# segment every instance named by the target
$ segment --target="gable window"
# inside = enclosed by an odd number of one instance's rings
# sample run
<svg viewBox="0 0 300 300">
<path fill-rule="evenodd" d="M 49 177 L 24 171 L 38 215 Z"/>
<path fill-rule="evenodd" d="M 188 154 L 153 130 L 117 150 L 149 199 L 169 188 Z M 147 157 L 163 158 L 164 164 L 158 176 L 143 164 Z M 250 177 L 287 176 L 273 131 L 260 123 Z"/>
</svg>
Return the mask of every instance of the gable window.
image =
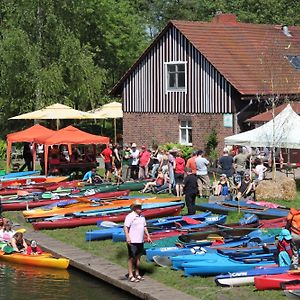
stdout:
<svg viewBox="0 0 300 300">
<path fill-rule="evenodd" d="M 300 56 L 294 55 L 287 55 L 287 58 L 288 60 L 296 70 L 300 70 Z"/>
<path fill-rule="evenodd" d="M 180 144 L 187 145 L 192 145 L 192 121 L 180 121 L 180 140 Z"/>
<path fill-rule="evenodd" d="M 165 63 L 166 67 L 166 92 L 172 92 L 174 91 L 179 92 L 186 92 L 186 62 L 167 62 L 169 63 Z"/>
</svg>

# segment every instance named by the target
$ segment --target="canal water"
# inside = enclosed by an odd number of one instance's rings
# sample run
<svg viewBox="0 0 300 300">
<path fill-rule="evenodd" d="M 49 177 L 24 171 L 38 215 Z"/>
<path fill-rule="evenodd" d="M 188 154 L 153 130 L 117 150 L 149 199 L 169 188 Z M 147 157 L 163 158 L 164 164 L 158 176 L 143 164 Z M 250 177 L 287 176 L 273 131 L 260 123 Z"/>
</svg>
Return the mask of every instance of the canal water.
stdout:
<svg viewBox="0 0 300 300">
<path fill-rule="evenodd" d="M 0 299 L 11 300 L 65 300 L 69 299 L 76 300 L 96 300 L 106 299 L 135 300 L 137 298 L 84 273 L 71 268 L 67 270 L 59 270 L 43 268 L 39 268 L 8 263 L 4 263 L 0 262 Z"/>
</svg>

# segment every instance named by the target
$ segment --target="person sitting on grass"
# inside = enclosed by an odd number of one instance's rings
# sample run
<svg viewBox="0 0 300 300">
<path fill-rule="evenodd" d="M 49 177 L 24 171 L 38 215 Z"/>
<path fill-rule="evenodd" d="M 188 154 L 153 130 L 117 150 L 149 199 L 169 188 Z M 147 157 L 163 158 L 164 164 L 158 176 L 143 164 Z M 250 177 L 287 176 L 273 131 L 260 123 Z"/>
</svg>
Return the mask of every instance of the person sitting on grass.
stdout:
<svg viewBox="0 0 300 300">
<path fill-rule="evenodd" d="M 38 255 L 43 253 L 42 249 L 38 246 L 36 241 L 34 240 L 32 240 L 30 244 L 31 245 L 27 247 L 27 254 L 30 255 Z"/>
<path fill-rule="evenodd" d="M 146 191 L 150 191 L 155 192 L 157 188 L 158 189 L 165 184 L 165 176 L 162 171 L 158 171 L 158 174 L 155 180 L 156 181 L 147 182 L 144 188 L 141 192 L 141 193 L 145 193 Z"/>
<path fill-rule="evenodd" d="M 94 183 L 93 182 L 93 180 L 96 175 L 96 169 L 94 166 L 90 171 L 86 172 L 83 178 L 83 181 L 85 181 L 90 184 Z"/>
<path fill-rule="evenodd" d="M 252 181 L 249 173 L 245 171 L 244 175 L 244 179 L 240 181 L 236 187 L 237 191 L 237 197 L 236 195 L 237 200 L 240 200 L 242 197 L 247 198 L 254 194 L 253 198 L 255 199 L 255 185 Z"/>
<path fill-rule="evenodd" d="M 220 177 L 220 179 L 216 186 L 214 188 L 214 195 L 217 196 L 221 196 L 219 195 L 226 196 L 229 194 L 229 182 L 227 178 L 226 174 L 221 174 Z"/>
<path fill-rule="evenodd" d="M 10 243 L 15 252 L 23 253 L 26 252 L 28 247 L 24 239 L 23 235 L 24 234 L 20 232 L 16 232 L 12 238 Z"/>
</svg>

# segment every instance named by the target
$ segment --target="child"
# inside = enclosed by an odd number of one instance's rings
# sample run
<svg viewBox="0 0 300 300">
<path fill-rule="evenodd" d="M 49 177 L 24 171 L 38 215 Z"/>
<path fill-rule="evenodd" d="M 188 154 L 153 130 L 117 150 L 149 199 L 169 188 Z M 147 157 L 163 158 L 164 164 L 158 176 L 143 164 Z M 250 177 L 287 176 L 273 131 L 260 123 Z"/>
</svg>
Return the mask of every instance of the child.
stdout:
<svg viewBox="0 0 300 300">
<path fill-rule="evenodd" d="M 292 251 L 291 243 L 292 237 L 288 229 L 282 229 L 278 237 L 277 245 L 277 249 L 278 261 L 279 266 L 289 266 L 291 265 Z"/>
<path fill-rule="evenodd" d="M 38 255 L 43 253 L 42 249 L 38 246 L 37 247 L 37 242 L 34 240 L 32 240 L 29 247 L 27 249 L 27 254 L 30 255 Z"/>
</svg>

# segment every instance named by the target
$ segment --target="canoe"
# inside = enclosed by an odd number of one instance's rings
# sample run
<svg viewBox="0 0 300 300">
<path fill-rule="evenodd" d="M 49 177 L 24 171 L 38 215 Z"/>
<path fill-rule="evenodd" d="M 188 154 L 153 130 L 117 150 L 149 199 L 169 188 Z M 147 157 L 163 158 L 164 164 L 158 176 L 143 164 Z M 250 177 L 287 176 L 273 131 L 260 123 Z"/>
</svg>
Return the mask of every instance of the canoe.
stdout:
<svg viewBox="0 0 300 300">
<path fill-rule="evenodd" d="M 296 281 L 300 281 L 300 274 L 298 273 L 284 273 L 286 274 L 268 275 L 267 275 L 256 277 L 254 279 L 255 286 L 257 290 L 263 290 L 278 289 L 282 289 L 283 284 L 287 284 L 290 282 Z"/>
<path fill-rule="evenodd" d="M 28 201 L 24 200 L 19 201 L 5 202 L 2 201 L 2 207 L 3 211 L 11 211 L 24 210 L 28 208 L 30 209 L 43 206 L 49 205 L 53 203 L 57 203 L 60 200 L 64 200 L 69 198 L 67 197 L 62 197 L 58 199 L 46 199 L 40 198 L 42 199 Z M 125 191 L 117 191 L 105 193 L 97 193 L 93 195 L 86 196 L 86 198 L 110 199 L 122 196 L 125 196 L 129 194 L 129 190 Z"/>
<path fill-rule="evenodd" d="M 61 269 L 67 269 L 69 264 L 69 260 L 65 258 L 55 258 L 49 253 L 44 253 L 40 255 L 30 255 L 18 253 L 5 254 L 3 251 L 0 251 L 0 259 L 2 260 L 20 264 L 30 265 L 39 267 L 43 267 Z"/>
<path fill-rule="evenodd" d="M 128 213 L 127 211 L 126 213 L 116 214 L 107 215 L 98 217 L 74 218 L 67 218 L 50 221 L 41 221 L 32 223 L 33 227 L 37 230 L 44 229 L 69 228 L 75 228 L 73 227 L 92 225 L 96 225 L 98 221 L 103 221 L 122 222 L 124 221 Z M 168 216 L 172 216 L 179 215 L 183 207 L 184 206 L 180 204 L 175 206 L 160 208 L 158 208 L 143 210 L 143 216 L 148 219 L 161 217 Z"/>
<path fill-rule="evenodd" d="M 70 177 L 66 176 L 56 176 L 50 177 L 52 176 L 47 177 L 43 176 L 33 176 L 29 177 L 19 178 L 5 180 L 0 182 L 0 186 L 3 188 L 4 187 L 13 186 L 24 185 L 47 182 L 52 183 L 64 181 L 68 179 Z"/>
<path fill-rule="evenodd" d="M 287 221 L 286 217 L 282 217 L 280 218 L 273 219 L 267 220 L 259 220 L 260 228 L 284 228 L 286 225 Z"/>
<path fill-rule="evenodd" d="M 108 228 L 105 222 L 97 222 L 97 226 L 101 228 L 101 229 L 89 231 L 86 232 L 86 241 L 101 240 L 108 239 L 112 238 L 114 232 L 118 232 L 123 229 L 123 224 L 111 224 Z M 175 223 L 179 224 L 182 226 L 187 225 L 185 220 L 186 220 L 184 216 L 177 216 L 173 217 L 169 217 L 150 220 L 147 223 L 147 227 L 149 232 L 154 232 L 166 228 L 175 228 Z M 205 218 L 211 215 L 210 211 L 202 214 L 193 215 L 189 216 L 190 219 L 202 222 L 204 218 Z"/>
<path fill-rule="evenodd" d="M 0 179 L 1 181 L 6 179 L 10 179 L 22 177 L 30 176 L 34 175 L 39 174 L 39 171 L 23 171 L 19 172 L 13 172 L 6 174 L 2 176 L 0 176 Z"/>
<path fill-rule="evenodd" d="M 181 235 L 182 233 L 191 231 L 192 230 L 196 230 L 202 227 L 205 227 L 210 225 L 211 224 L 216 224 L 220 223 L 223 224 L 226 222 L 226 218 L 225 214 L 220 216 L 209 216 L 202 219 L 204 220 L 200 223 L 192 225 L 183 225 L 178 229 L 163 229 L 152 232 L 150 234 L 152 241 L 155 241 L 166 237 L 175 236 Z M 115 242 L 122 242 L 126 240 L 124 231 L 122 230 L 123 231 L 118 231 L 114 232 L 112 236 L 112 240 Z"/>
<path fill-rule="evenodd" d="M 248 270 L 260 267 L 274 264 L 274 261 L 270 260 L 262 260 L 264 259 L 238 261 L 231 258 L 224 257 L 220 256 L 218 257 L 207 257 L 207 259 L 204 258 L 201 260 L 193 262 L 188 262 L 181 264 L 184 269 L 184 275 L 187 276 L 197 276 L 195 275 L 201 276 L 218 275 L 222 273 L 235 272 L 239 272 Z"/>
<path fill-rule="evenodd" d="M 215 277 L 215 283 L 220 286 L 234 286 L 253 285 L 254 283 L 254 278 L 258 276 L 280 274 L 287 273 L 289 269 L 289 267 L 271 267 L 267 268 L 257 268 L 252 270 L 222 274 Z"/>
<path fill-rule="evenodd" d="M 230 201 L 221 201 L 223 202 L 211 203 L 200 203 L 196 205 L 196 210 L 207 211 L 205 210 L 211 211 L 218 214 L 227 214 L 232 211 L 236 211 L 241 210 L 239 211 L 255 214 L 261 219 L 271 219 L 276 218 L 285 217 L 289 214 L 289 209 L 279 208 L 269 208 L 252 204 L 248 204 L 244 201 Z"/>
<path fill-rule="evenodd" d="M 23 214 L 25 218 L 33 220 L 34 219 L 40 219 L 58 215 L 63 215 L 78 212 L 84 212 L 116 208 L 120 207 L 129 206 L 136 200 L 134 198 L 127 200 L 118 200 L 112 201 L 105 203 L 95 203 L 91 201 L 87 202 L 72 204 L 66 207 L 53 207 L 51 210 L 47 207 L 43 207 L 35 209 L 23 211 Z M 154 203 L 163 202 L 180 201 L 180 198 L 176 197 L 164 198 L 160 198 L 155 197 L 151 198 L 138 199 L 143 203 Z"/>
</svg>

